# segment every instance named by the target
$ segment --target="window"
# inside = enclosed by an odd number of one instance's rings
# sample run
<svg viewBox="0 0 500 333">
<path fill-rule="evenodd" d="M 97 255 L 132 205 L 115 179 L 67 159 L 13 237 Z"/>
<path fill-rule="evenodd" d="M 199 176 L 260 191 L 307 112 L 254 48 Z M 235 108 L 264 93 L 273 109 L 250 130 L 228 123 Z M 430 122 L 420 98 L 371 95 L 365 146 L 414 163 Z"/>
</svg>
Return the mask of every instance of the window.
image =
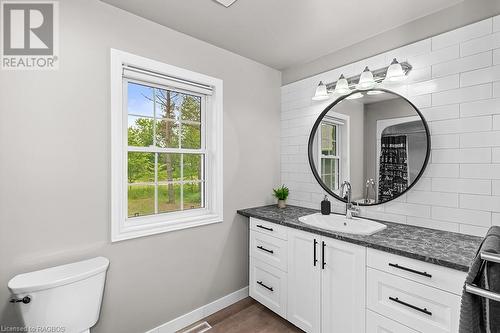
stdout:
<svg viewBox="0 0 500 333">
<path fill-rule="evenodd" d="M 203 75 L 112 49 L 111 92 L 112 134 L 112 241 L 116 241 L 222 221 L 222 81 Z"/>
<path fill-rule="evenodd" d="M 340 180 L 340 138 L 341 124 L 325 119 L 320 126 L 320 145 L 319 149 L 321 177 L 323 181 L 330 189 L 334 190 L 338 189 Z"/>
</svg>

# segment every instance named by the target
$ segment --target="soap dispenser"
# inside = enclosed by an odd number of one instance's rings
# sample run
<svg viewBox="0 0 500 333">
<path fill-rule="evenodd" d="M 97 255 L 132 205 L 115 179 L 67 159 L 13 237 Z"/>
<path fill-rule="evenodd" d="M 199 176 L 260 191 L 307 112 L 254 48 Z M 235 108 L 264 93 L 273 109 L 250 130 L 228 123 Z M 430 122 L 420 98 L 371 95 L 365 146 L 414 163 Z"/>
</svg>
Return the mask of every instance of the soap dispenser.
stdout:
<svg viewBox="0 0 500 333">
<path fill-rule="evenodd" d="M 327 194 L 326 196 L 325 194 L 324 199 L 321 203 L 321 211 L 322 215 L 329 215 L 331 212 L 331 204 L 329 200 L 328 199 Z"/>
</svg>

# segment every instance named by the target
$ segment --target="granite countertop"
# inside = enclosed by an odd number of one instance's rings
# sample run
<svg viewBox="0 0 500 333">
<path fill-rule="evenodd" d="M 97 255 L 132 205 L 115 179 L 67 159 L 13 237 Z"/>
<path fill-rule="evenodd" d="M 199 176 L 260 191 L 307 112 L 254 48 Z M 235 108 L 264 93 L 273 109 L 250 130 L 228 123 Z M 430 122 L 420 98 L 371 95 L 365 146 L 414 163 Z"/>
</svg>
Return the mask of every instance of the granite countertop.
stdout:
<svg viewBox="0 0 500 333">
<path fill-rule="evenodd" d="M 288 206 L 284 209 L 279 209 L 274 205 L 238 210 L 239 215 L 257 218 L 289 227 L 306 231 L 360 245 L 419 260 L 450 268 L 467 272 L 483 238 L 474 236 L 414 226 L 383 221 L 377 221 L 387 225 L 386 229 L 369 236 L 356 235 L 330 231 L 314 227 L 303 223 L 298 220 L 299 217 L 319 212 L 318 210 L 294 206 Z"/>
</svg>

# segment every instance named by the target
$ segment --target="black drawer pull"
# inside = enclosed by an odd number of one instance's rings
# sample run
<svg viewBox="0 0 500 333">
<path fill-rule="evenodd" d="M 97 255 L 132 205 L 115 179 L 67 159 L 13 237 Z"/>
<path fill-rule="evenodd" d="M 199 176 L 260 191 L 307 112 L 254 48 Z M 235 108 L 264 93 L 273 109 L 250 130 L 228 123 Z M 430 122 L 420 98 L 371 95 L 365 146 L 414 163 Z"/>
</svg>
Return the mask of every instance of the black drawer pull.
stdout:
<svg viewBox="0 0 500 333">
<path fill-rule="evenodd" d="M 395 302 L 413 309 L 421 312 L 430 316 L 432 316 L 432 312 L 428 311 L 427 308 L 423 308 L 423 309 L 413 305 L 400 300 L 396 297 L 389 297 L 390 300 Z"/>
<path fill-rule="evenodd" d="M 269 228 L 262 225 L 256 225 L 257 227 L 268 231 L 273 231 L 273 228 Z"/>
<path fill-rule="evenodd" d="M 257 248 L 266 252 L 273 254 L 274 252 L 275 251 L 271 250 L 265 248 L 261 246 L 257 246 Z"/>
<path fill-rule="evenodd" d="M 326 244 L 323 240 L 322 242 L 322 269 L 324 269 L 326 265 L 325 258 L 325 250 Z"/>
<path fill-rule="evenodd" d="M 413 269 L 398 265 L 398 264 L 389 263 L 389 266 L 399 269 L 414 273 L 420 275 L 430 278 L 432 278 L 432 275 L 426 272 L 424 272 L 418 271 Z"/>
<path fill-rule="evenodd" d="M 266 285 L 261 281 L 257 281 L 257 285 L 258 284 L 272 292 L 274 291 L 273 287 L 270 287 Z"/>
<path fill-rule="evenodd" d="M 317 251 L 316 247 L 318 243 L 316 239 L 314 239 L 313 247 L 314 245 L 313 254 L 314 258 L 313 259 L 313 266 L 316 266 L 317 262 L 318 262 L 317 257 Z"/>
</svg>

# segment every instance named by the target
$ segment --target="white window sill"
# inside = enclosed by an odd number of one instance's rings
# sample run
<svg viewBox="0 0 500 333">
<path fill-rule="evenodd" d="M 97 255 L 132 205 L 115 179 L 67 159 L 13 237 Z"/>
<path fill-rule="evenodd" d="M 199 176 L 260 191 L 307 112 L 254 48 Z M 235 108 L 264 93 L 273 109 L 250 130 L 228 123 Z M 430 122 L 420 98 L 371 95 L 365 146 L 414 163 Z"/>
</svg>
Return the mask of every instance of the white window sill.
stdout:
<svg viewBox="0 0 500 333">
<path fill-rule="evenodd" d="M 176 214 L 172 216 L 169 214 L 149 216 L 146 217 L 130 219 L 121 226 L 120 230 L 112 231 L 112 242 L 116 242 L 136 238 L 174 231 L 186 229 L 211 224 L 223 222 L 223 217 L 217 214 L 212 214 L 203 209 L 199 209 L 191 214 Z"/>
</svg>

